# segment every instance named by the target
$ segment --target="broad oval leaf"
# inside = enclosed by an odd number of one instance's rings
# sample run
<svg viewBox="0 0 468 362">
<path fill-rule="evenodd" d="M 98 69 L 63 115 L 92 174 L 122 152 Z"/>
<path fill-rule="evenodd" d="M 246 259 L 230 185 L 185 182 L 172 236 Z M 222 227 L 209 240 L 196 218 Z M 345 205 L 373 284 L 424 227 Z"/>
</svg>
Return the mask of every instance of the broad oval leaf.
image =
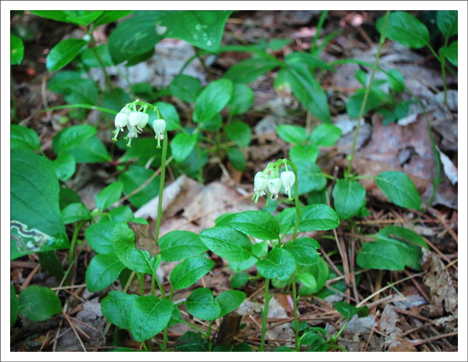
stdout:
<svg viewBox="0 0 468 362">
<path fill-rule="evenodd" d="M 284 249 L 291 253 L 295 260 L 297 264 L 302 265 L 312 265 L 320 261 L 320 254 L 316 250 L 320 247 L 319 243 L 315 240 L 307 237 L 302 237 L 290 242 L 285 245 Z"/>
<path fill-rule="evenodd" d="M 221 293 L 216 297 L 215 302 L 217 302 L 221 308 L 220 314 L 218 318 L 222 317 L 235 310 L 240 306 L 246 297 L 246 295 L 244 292 L 233 290 L 228 290 Z"/>
<path fill-rule="evenodd" d="M 227 150 L 227 155 L 229 160 L 231 164 L 235 169 L 243 172 L 246 166 L 246 159 L 243 153 L 239 148 L 235 147 L 229 147 Z"/>
<path fill-rule="evenodd" d="M 97 128 L 87 125 L 79 125 L 70 127 L 64 129 L 55 135 L 52 141 L 52 146 L 54 151 L 57 155 L 64 151 L 69 150 L 75 148 L 79 146 L 86 140 L 94 136 L 97 132 Z"/>
<path fill-rule="evenodd" d="M 255 265 L 259 257 L 260 258 L 265 257 L 268 251 L 268 245 L 267 241 L 263 241 L 263 242 L 252 244 L 252 250 L 251 248 L 252 255 L 246 260 L 239 262 L 229 261 L 229 265 L 231 269 L 236 272 L 239 271 L 246 270 L 250 268 Z M 253 256 L 254 254 L 257 258 Z"/>
<path fill-rule="evenodd" d="M 94 106 L 97 104 L 98 94 L 96 84 L 92 79 L 87 79 L 81 78 L 81 73 L 73 71 L 63 71 L 55 74 L 50 81 L 48 85 L 50 91 L 62 94 L 66 101 L 71 104 L 86 104 Z"/>
<path fill-rule="evenodd" d="M 420 196 L 414 184 L 409 176 L 402 172 L 398 171 L 388 171 L 380 173 L 376 179 L 376 184 L 390 201 L 399 206 L 410 209 L 419 210 L 421 209 L 422 203 Z"/>
<path fill-rule="evenodd" d="M 53 164 L 57 174 L 57 177 L 62 181 L 66 181 L 72 177 L 76 170 L 76 163 L 75 159 L 72 155 L 66 154 L 60 154 L 53 162 Z"/>
<path fill-rule="evenodd" d="M 101 309 L 102 313 L 106 318 L 110 322 L 123 329 L 130 329 L 130 313 L 132 308 L 133 302 L 139 297 L 135 294 L 129 295 L 120 291 L 111 291 L 101 302 Z"/>
<path fill-rule="evenodd" d="M 445 37 L 450 37 L 454 35 L 458 34 L 458 11 L 454 10 L 439 10 L 437 12 L 436 19 L 437 25 L 440 30 Z"/>
<path fill-rule="evenodd" d="M 80 52 L 87 43 L 87 41 L 80 39 L 67 39 L 59 43 L 51 49 L 46 59 L 46 66 L 49 71 L 56 71 L 62 68 L 72 61 Z"/>
<path fill-rule="evenodd" d="M 275 240 L 279 238 L 279 234 L 280 228 L 278 223 L 272 215 L 264 211 L 247 211 L 239 213 L 231 214 L 221 219 L 216 223 L 217 227 L 222 226 L 229 226 L 242 233 L 262 240 Z"/>
<path fill-rule="evenodd" d="M 429 32 L 426 26 L 423 24 L 412 15 L 406 12 L 399 11 L 390 14 L 385 32 L 386 37 L 408 47 L 415 48 L 420 48 L 429 44 Z M 384 16 L 377 21 L 376 26 L 378 31 L 381 33 L 384 21 Z"/>
<path fill-rule="evenodd" d="M 94 292 L 102 290 L 111 285 L 118 277 L 125 266 L 114 254 L 97 254 L 91 261 L 86 272 L 86 284 L 89 291 Z"/>
<path fill-rule="evenodd" d="M 200 256 L 197 256 L 186 259 L 175 267 L 171 273 L 170 277 L 170 281 L 174 289 L 183 289 L 188 287 L 192 285 L 211 270 L 215 264 L 212 260 Z"/>
<path fill-rule="evenodd" d="M 10 125 L 10 149 L 15 149 L 17 148 L 33 150 L 38 150 L 40 147 L 40 141 L 38 136 L 36 132 L 29 128 L 21 126 L 15 125 Z"/>
<path fill-rule="evenodd" d="M 256 80 L 257 78 L 273 69 L 278 67 L 282 65 L 282 63 L 275 59 L 271 59 L 262 57 L 253 57 L 255 58 L 246 59 L 241 61 L 237 63 L 233 66 L 228 69 L 224 76 L 227 79 L 240 83 L 250 83 Z"/>
<path fill-rule="evenodd" d="M 82 202 L 78 202 L 76 203 L 71 203 L 61 210 L 62 218 L 64 224 L 70 224 L 82 220 L 90 220 L 92 216 L 90 212 Z"/>
<path fill-rule="evenodd" d="M 123 191 L 125 195 L 128 195 L 141 186 L 142 184 L 153 176 L 153 171 L 142 166 L 130 165 L 129 170 L 121 174 L 120 174 L 118 179 L 123 185 Z M 150 200 L 158 195 L 159 189 L 160 178 L 158 176 L 152 180 L 142 189 L 137 193 L 128 199 L 136 207 L 141 207 Z"/>
<path fill-rule="evenodd" d="M 290 148 L 289 157 L 293 163 L 298 164 L 302 163 L 306 165 L 310 165 L 311 168 L 316 168 L 312 165 L 314 165 L 318 157 L 319 153 L 319 149 L 317 145 L 313 144 L 301 145 L 303 144 L 297 144 Z M 302 186 L 299 182 L 299 187 L 302 188 Z M 317 173 L 321 174 L 321 171 Z"/>
<path fill-rule="evenodd" d="M 447 58 L 451 63 L 457 67 L 458 67 L 458 41 L 454 41 L 447 47 L 440 47 L 439 52 Z"/>
<path fill-rule="evenodd" d="M 118 224 L 117 222 L 107 221 L 102 221 L 98 223 L 93 224 L 88 227 L 85 232 L 85 238 L 88 244 L 99 254 L 114 254 L 114 250 L 112 245 L 112 241 L 114 229 Z"/>
<path fill-rule="evenodd" d="M 10 35 L 10 64 L 12 65 L 16 65 L 21 64 L 24 54 L 24 46 L 22 41 L 20 38 L 13 35 Z"/>
<path fill-rule="evenodd" d="M 341 137 L 342 131 L 340 128 L 330 124 L 321 124 L 313 130 L 310 136 L 310 141 L 318 146 L 329 147 L 335 145 L 336 141 Z"/>
<path fill-rule="evenodd" d="M 206 246 L 201 240 L 200 236 L 190 231 L 176 230 L 166 234 L 159 239 L 158 244 L 161 248 L 161 259 L 167 262 L 183 260 L 184 259 L 201 254 L 208 250 Z"/>
<path fill-rule="evenodd" d="M 307 137 L 305 129 L 303 127 L 290 125 L 279 125 L 277 128 L 277 132 L 278 136 L 286 142 L 288 143 L 297 144 L 301 144 L 305 141 Z"/>
<path fill-rule="evenodd" d="M 174 305 L 171 301 L 167 299 L 161 300 L 155 296 L 141 296 L 134 300 L 130 314 L 130 318 L 129 322 L 131 331 L 136 341 L 140 342 L 152 338 L 166 327 L 170 321 Z"/>
<path fill-rule="evenodd" d="M 252 246 L 252 244 L 247 236 L 229 226 L 223 225 L 221 226 L 217 226 L 209 229 L 203 230 L 200 234 L 201 241 L 214 253 L 230 261 L 236 261 L 240 262 L 249 259 Z"/>
<path fill-rule="evenodd" d="M 219 318 L 221 315 L 221 308 L 218 302 L 215 302 L 214 298 L 213 293 L 210 289 L 204 288 L 198 288 L 189 295 L 185 303 L 188 311 L 190 313 L 197 318 L 205 320 L 213 320 Z"/>
<path fill-rule="evenodd" d="M 132 10 L 128 11 L 129 10 L 104 10 L 102 14 L 94 21 L 94 26 L 98 26 L 116 21 L 128 15 L 133 12 Z"/>
<path fill-rule="evenodd" d="M 366 190 L 360 183 L 356 181 L 352 181 L 344 179 L 337 180 L 337 182 L 333 190 L 334 206 L 337 213 L 341 219 L 347 219 L 357 214 L 361 208 L 365 203 Z"/>
<path fill-rule="evenodd" d="M 187 158 L 194 148 L 196 144 L 197 140 L 197 134 L 189 134 L 180 132 L 171 140 L 170 144 L 171 152 L 175 159 L 178 163 L 182 162 Z"/>
<path fill-rule="evenodd" d="M 62 309 L 61 302 L 57 295 L 49 288 L 44 288 L 34 285 L 32 285 L 23 290 L 19 296 L 18 307 L 21 314 L 25 317 L 31 320 L 40 322 L 51 318 L 53 315 L 61 313 Z"/>
<path fill-rule="evenodd" d="M 405 269 L 405 266 L 403 260 L 400 255 L 400 252 L 397 246 L 389 243 L 371 242 L 367 242 L 363 244 L 361 251 L 357 256 L 356 263 L 357 261 L 358 266 L 364 269 L 375 269 L 386 270 L 401 271 Z"/>
<path fill-rule="evenodd" d="M 340 221 L 338 216 L 334 210 L 327 205 L 319 204 L 314 204 L 301 208 L 301 216 L 298 230 L 301 231 L 331 230 L 339 226 Z"/>
<path fill-rule="evenodd" d="M 312 191 L 320 191 L 324 189 L 326 185 L 326 178 L 318 166 L 314 163 L 309 160 L 305 161 L 301 161 L 295 162 L 298 169 L 297 174 L 298 192 L 299 196 Z M 311 158 L 314 157 L 313 153 L 310 154 Z M 295 190 L 293 187 L 292 191 L 294 194 Z"/>
<path fill-rule="evenodd" d="M 243 113 L 247 112 L 252 105 L 254 100 L 254 93 L 251 88 L 243 84 L 238 83 L 234 83 L 234 87 L 233 91 L 232 96 L 228 104 L 228 109 L 230 114 L 233 115 L 243 114 Z"/>
<path fill-rule="evenodd" d="M 196 99 L 193 117 L 194 121 L 198 123 L 214 118 L 230 101 L 234 87 L 232 82 L 228 79 L 221 79 L 211 83 L 204 89 L 202 91 Z"/>
<path fill-rule="evenodd" d="M 239 121 L 235 121 L 227 125 L 224 128 L 226 135 L 230 140 L 235 142 L 239 147 L 243 148 L 247 147 L 250 143 L 251 139 L 251 129 L 246 123 Z"/>
<path fill-rule="evenodd" d="M 201 91 L 202 90 L 202 86 L 199 79 L 188 75 L 180 74 L 174 78 L 169 87 L 169 89 L 172 95 L 186 102 L 190 103 L 194 102 Z"/>
<path fill-rule="evenodd" d="M 257 267 L 258 271 L 263 277 L 271 279 L 276 278 L 280 280 L 284 281 L 288 280 L 296 268 L 296 263 L 294 257 L 287 251 L 283 249 L 277 248 L 268 253 L 266 259 L 262 259 L 257 262 Z"/>
<path fill-rule="evenodd" d="M 120 182 L 114 182 L 99 192 L 96 197 L 96 207 L 103 211 L 113 204 L 119 200 L 123 190 L 123 184 Z"/>
<path fill-rule="evenodd" d="M 363 306 L 358 308 L 351 305 L 345 302 L 338 302 L 334 304 L 334 308 L 347 320 L 351 320 L 354 315 L 358 315 L 359 318 L 368 316 L 369 314 L 369 310 L 368 306 Z"/>
</svg>

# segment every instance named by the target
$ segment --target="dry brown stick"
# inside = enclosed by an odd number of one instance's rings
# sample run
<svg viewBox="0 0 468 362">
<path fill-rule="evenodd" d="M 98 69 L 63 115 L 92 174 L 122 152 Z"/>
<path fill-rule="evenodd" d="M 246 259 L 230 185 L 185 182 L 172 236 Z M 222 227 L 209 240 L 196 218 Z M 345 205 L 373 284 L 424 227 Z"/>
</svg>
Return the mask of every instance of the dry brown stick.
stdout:
<svg viewBox="0 0 468 362">
<path fill-rule="evenodd" d="M 60 287 L 50 288 L 52 290 L 58 290 L 75 289 L 85 287 L 86 287 L 86 284 L 79 284 L 81 285 L 68 286 L 64 287 Z"/>
<path fill-rule="evenodd" d="M 399 335 L 400 339 L 401 338 L 409 334 L 411 334 L 421 329 L 423 329 L 430 326 L 436 322 L 432 321 L 430 322 L 414 328 L 410 330 L 406 331 Z"/>
<path fill-rule="evenodd" d="M 328 263 L 329 265 L 335 272 L 338 275 L 344 278 L 346 277 L 335 265 L 331 260 L 329 256 L 327 254 L 321 246 L 320 248 L 321 254 L 325 259 Z"/>
<path fill-rule="evenodd" d="M 39 264 L 35 262 L 26 261 L 22 261 L 14 260 L 10 262 L 10 268 L 18 268 L 33 269 Z"/>
<path fill-rule="evenodd" d="M 430 343 L 431 342 L 439 339 L 453 336 L 458 335 L 458 331 L 454 332 L 453 332 L 428 338 L 412 344 L 415 346 L 426 343 Z"/>
<path fill-rule="evenodd" d="M 65 318 L 69 323 L 76 336 L 80 343 L 82 347 L 84 352 L 86 352 L 86 349 L 80 337 L 79 336 L 78 332 L 76 331 L 75 327 L 71 321 L 70 322 L 69 318 L 63 310 L 62 309 L 62 313 Z"/>
<path fill-rule="evenodd" d="M 37 264 L 36 266 L 27 277 L 24 281 L 21 287 L 22 290 L 26 289 L 29 285 L 32 280 L 32 279 L 36 273 L 37 273 L 40 268 L 40 264 Z"/>
<path fill-rule="evenodd" d="M 427 295 L 421 287 L 419 283 L 414 279 L 411 279 L 411 281 L 413 284 L 418 290 L 424 298 L 430 305 L 431 302 L 431 298 L 428 296 Z M 409 271 L 405 269 L 404 271 L 406 275 L 410 276 L 411 274 Z"/>
<path fill-rule="evenodd" d="M 442 258 L 449 263 L 449 265 L 453 266 L 456 271 L 458 271 L 458 269 L 455 265 L 451 263 L 451 260 L 444 255 L 435 245 L 426 238 L 422 236 L 423 238 L 430 247 Z"/>
<path fill-rule="evenodd" d="M 432 322 L 432 320 L 428 318 L 424 317 L 417 313 L 395 307 L 392 309 L 396 312 L 407 315 L 412 317 L 417 318 L 423 321 L 428 322 Z"/>
<path fill-rule="evenodd" d="M 377 324 L 378 323 L 374 323 L 370 334 L 365 347 L 364 350 L 364 352 L 366 352 L 370 342 L 372 336 L 374 332 L 375 328 Z"/>
<path fill-rule="evenodd" d="M 353 239 L 351 243 L 350 256 L 349 255 L 350 263 L 350 269 L 352 286 L 354 297 L 356 301 L 358 304 L 360 300 L 358 290 L 357 292 L 357 287 L 355 275 L 354 255 L 355 243 L 355 239 Z"/>
<path fill-rule="evenodd" d="M 458 243 L 458 237 L 457 235 L 450 226 L 446 223 L 445 218 L 441 217 L 439 212 L 436 210 L 432 208 L 427 209 L 443 224 L 446 229 L 450 234 L 454 240 Z"/>
</svg>

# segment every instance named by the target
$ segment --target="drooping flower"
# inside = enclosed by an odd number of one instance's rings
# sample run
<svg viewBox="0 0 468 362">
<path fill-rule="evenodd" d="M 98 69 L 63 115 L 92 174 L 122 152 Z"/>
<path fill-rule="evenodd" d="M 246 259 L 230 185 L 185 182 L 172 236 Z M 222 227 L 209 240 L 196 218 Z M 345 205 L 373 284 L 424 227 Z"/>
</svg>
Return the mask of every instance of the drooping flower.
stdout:
<svg viewBox="0 0 468 362">
<path fill-rule="evenodd" d="M 143 113 L 141 112 L 134 111 L 130 113 L 128 117 L 129 123 L 132 127 L 137 127 L 140 123 L 141 122 L 143 117 Z"/>
<path fill-rule="evenodd" d="M 156 119 L 153 123 L 152 125 L 155 133 L 155 138 L 157 141 L 157 147 L 160 148 L 160 141 L 164 139 L 164 133 L 166 128 L 166 124 L 165 120 L 161 119 Z"/>
<path fill-rule="evenodd" d="M 278 193 L 280 192 L 281 186 L 281 182 L 280 178 L 276 177 L 272 178 L 270 178 L 268 182 L 268 190 L 270 194 L 272 199 L 277 200 L 278 198 Z"/>
<path fill-rule="evenodd" d="M 123 128 L 127 126 L 128 122 L 128 115 L 131 111 L 127 108 L 125 107 L 116 115 L 115 120 L 115 126 L 116 128 L 114 132 L 114 136 L 112 139 L 113 141 L 117 141 L 117 137 L 120 131 L 121 131 L 123 132 Z"/>
<path fill-rule="evenodd" d="M 296 177 L 295 176 L 294 172 L 290 171 L 283 171 L 281 175 L 281 180 L 282 184 L 285 189 L 285 193 L 287 193 L 290 200 L 292 198 L 291 195 L 291 189 L 295 182 Z"/>
<path fill-rule="evenodd" d="M 254 178 L 254 190 L 255 194 L 253 195 L 252 200 L 256 203 L 258 202 L 258 198 L 266 194 L 266 191 L 268 187 L 268 184 L 269 176 L 265 174 L 262 172 L 257 172 L 257 173 Z"/>
<path fill-rule="evenodd" d="M 143 129 L 148 123 L 149 119 L 149 115 L 146 113 L 140 113 L 142 114 L 140 122 L 137 126 L 137 128 L 141 131 L 143 131 Z"/>
<path fill-rule="evenodd" d="M 137 138 L 138 136 L 138 131 L 136 127 L 131 126 L 131 124 L 128 124 L 127 127 L 128 131 L 129 131 L 127 135 L 126 139 L 128 139 L 127 147 L 131 147 L 131 142 L 132 138 Z"/>
</svg>

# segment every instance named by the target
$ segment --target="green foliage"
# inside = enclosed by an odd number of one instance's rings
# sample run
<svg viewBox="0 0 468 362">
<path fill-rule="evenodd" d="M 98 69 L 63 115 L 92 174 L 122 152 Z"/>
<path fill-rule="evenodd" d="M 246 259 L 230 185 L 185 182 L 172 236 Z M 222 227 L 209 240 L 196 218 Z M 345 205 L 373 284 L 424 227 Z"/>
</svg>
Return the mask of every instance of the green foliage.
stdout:
<svg viewBox="0 0 468 362">
<path fill-rule="evenodd" d="M 279 125 L 277 128 L 277 132 L 279 137 L 285 141 L 285 142 L 295 144 L 301 144 L 305 141 L 307 137 L 305 129 L 303 127 L 288 125 Z"/>
<path fill-rule="evenodd" d="M 228 226 L 221 225 L 209 229 L 203 230 L 200 234 L 201 241 L 212 251 L 216 254 L 230 261 L 241 262 L 249 259 L 252 245 L 248 237 L 244 234 Z"/>
<path fill-rule="evenodd" d="M 308 295 L 315 294 L 321 291 L 328 279 L 329 275 L 329 269 L 327 264 L 321 257 L 319 262 L 309 266 L 305 267 L 298 268 L 296 272 L 297 277 L 298 281 L 302 284 L 300 291 L 300 295 Z"/>
<path fill-rule="evenodd" d="M 295 260 L 291 253 L 284 249 L 276 248 L 268 253 L 266 259 L 259 260 L 257 264 L 258 272 L 263 276 L 270 279 L 277 278 L 283 281 L 288 280 L 290 276 L 294 273 L 296 265 L 295 264 Z"/>
<path fill-rule="evenodd" d="M 334 205 L 337 213 L 341 219 L 347 219 L 357 214 L 361 208 L 365 204 L 365 200 L 366 190 L 359 182 L 343 179 L 337 181 L 333 191 Z"/>
<path fill-rule="evenodd" d="M 233 116 L 245 113 L 249 110 L 253 103 L 254 99 L 254 93 L 251 88 L 243 84 L 238 83 L 234 83 L 233 93 L 229 102 L 227 106 L 230 114 Z"/>
<path fill-rule="evenodd" d="M 15 125 L 10 125 L 10 149 L 28 149 L 32 151 L 40 149 L 40 141 L 38 136 L 36 132 L 29 128 L 21 126 Z"/>
<path fill-rule="evenodd" d="M 62 309 L 60 300 L 57 296 L 51 289 L 39 287 L 35 285 L 32 285 L 23 290 L 19 296 L 18 305 L 19 312 L 25 317 L 31 320 L 41 322 L 39 321 L 44 321 L 52 317 L 53 315 L 61 313 Z"/>
<path fill-rule="evenodd" d="M 429 44 L 429 33 L 425 25 L 423 24 L 412 15 L 405 12 L 395 12 L 390 14 L 386 30 L 386 37 L 392 40 L 396 41 L 405 46 L 416 49 L 421 48 Z M 376 26 L 380 33 L 382 31 L 384 18 L 382 18 L 377 21 Z"/>
<path fill-rule="evenodd" d="M 326 230 L 330 230 L 338 227 L 339 223 L 339 218 L 335 211 L 326 205 L 320 204 L 306 206 L 301 209 L 301 217 L 299 225 L 299 231 L 309 231 Z"/>
<path fill-rule="evenodd" d="M 172 139 L 170 144 L 171 152 L 177 162 L 183 162 L 189 155 L 195 147 L 197 142 L 197 134 L 192 134 L 184 133 L 180 132 Z"/>
<path fill-rule="evenodd" d="M 182 74 L 175 77 L 171 83 L 169 89 L 172 95 L 178 98 L 183 101 L 190 103 L 194 102 L 202 89 L 202 85 L 198 79 L 187 75 Z M 164 112 L 160 110 L 162 114 L 163 114 L 167 117 Z"/>
<path fill-rule="evenodd" d="M 268 251 L 268 245 L 266 241 L 262 241 L 264 242 L 256 243 L 252 244 L 251 251 L 252 255 L 247 259 L 243 261 L 237 262 L 231 260 L 229 263 L 230 268 L 234 271 L 239 271 L 246 270 L 250 268 L 255 265 L 258 259 L 265 257 Z"/>
<path fill-rule="evenodd" d="M 211 119 L 219 113 L 229 102 L 233 93 L 234 85 L 229 79 L 221 79 L 211 83 L 205 88 L 201 92 L 197 98 L 195 103 L 195 107 L 193 117 L 194 121 L 198 123 Z"/>
<path fill-rule="evenodd" d="M 235 65 L 228 69 L 224 76 L 227 79 L 240 83 L 250 83 L 256 80 L 260 76 L 281 65 L 281 64 L 278 60 L 274 59 L 259 57 L 255 57 L 243 60 L 235 64 Z"/>
<path fill-rule="evenodd" d="M 345 302 L 338 302 L 334 304 L 334 308 L 346 319 L 348 320 L 348 321 L 352 319 L 354 315 L 356 315 L 360 318 L 365 317 L 369 315 L 369 308 L 366 306 L 364 306 L 357 308 Z"/>
<path fill-rule="evenodd" d="M 440 30 L 445 37 L 450 37 L 458 34 L 458 11 L 454 10 L 450 10 L 446 11 L 442 10 L 443 11 L 437 11 L 436 19 L 437 25 Z"/>
<path fill-rule="evenodd" d="M 447 47 L 440 47 L 439 52 L 443 55 L 454 65 L 458 67 L 458 41 L 454 41 Z"/>
<path fill-rule="evenodd" d="M 240 272 L 242 273 L 237 273 L 233 275 L 230 281 L 230 286 L 235 289 L 240 289 L 244 287 L 248 282 L 250 280 L 250 276 L 246 273 Z"/>
<path fill-rule="evenodd" d="M 96 199 L 96 207 L 101 210 L 105 210 L 119 200 L 121 196 L 123 189 L 123 184 L 120 182 L 116 182 L 106 187 L 97 194 Z"/>
<path fill-rule="evenodd" d="M 171 285 L 175 289 L 183 289 L 188 287 L 192 285 L 211 270 L 215 264 L 212 260 L 207 259 L 201 256 L 195 256 L 186 259 L 181 263 L 176 266 L 171 273 L 170 278 Z"/>
<path fill-rule="evenodd" d="M 118 179 L 123 185 L 123 193 L 127 195 L 131 194 L 134 190 L 138 188 L 153 175 L 154 171 L 141 166 L 131 165 L 127 171 L 119 175 Z M 135 207 L 140 207 L 150 200 L 158 195 L 160 177 L 155 177 L 142 189 L 137 193 L 128 199 Z"/>
<path fill-rule="evenodd" d="M 243 172 L 246 166 L 246 160 L 244 155 L 240 149 L 235 147 L 229 147 L 227 150 L 227 154 L 228 158 L 232 165 L 235 169 Z"/>
<path fill-rule="evenodd" d="M 329 124 L 321 124 L 314 129 L 310 136 L 310 140 L 317 146 L 328 147 L 333 146 L 340 137 L 341 137 L 342 131 L 341 129 L 333 125 Z"/>
<path fill-rule="evenodd" d="M 58 279 L 62 279 L 64 275 L 63 267 L 57 256 L 56 250 L 49 250 L 51 251 L 46 251 L 38 253 L 39 260 L 41 267 L 48 271 L 52 275 Z"/>
<path fill-rule="evenodd" d="M 298 170 L 297 180 L 298 184 L 298 194 L 302 195 L 312 191 L 319 191 L 325 188 L 326 184 L 326 179 L 319 167 L 314 163 L 310 162 L 313 160 L 304 160 L 303 156 L 300 156 L 300 161 L 296 163 Z M 303 152 L 307 151 L 307 147 Z M 297 155 L 294 159 L 298 158 Z M 293 188 L 293 193 L 295 192 Z M 313 157 L 313 154 L 310 156 Z"/>
<path fill-rule="evenodd" d="M 319 243 L 315 240 L 307 237 L 302 237 L 290 242 L 285 245 L 285 249 L 294 257 L 296 263 L 300 265 L 312 265 L 319 262 L 320 260 L 319 254 L 316 250 L 320 247 Z"/>
<path fill-rule="evenodd" d="M 126 267 L 115 255 L 111 254 L 97 254 L 91 261 L 86 272 L 86 284 L 89 291 L 93 292 L 102 290 L 111 285 L 119 276 L 121 271 Z"/>
<path fill-rule="evenodd" d="M 10 328 L 13 327 L 16 322 L 18 316 L 19 306 L 18 298 L 17 298 L 15 289 L 13 285 L 14 284 L 10 284 Z"/>
<path fill-rule="evenodd" d="M 176 230 L 166 234 L 159 239 L 158 244 L 161 249 L 161 254 L 162 260 L 169 262 L 182 260 L 190 257 L 199 255 L 207 251 L 207 248 L 201 239 L 199 235 L 189 231 Z"/>
<path fill-rule="evenodd" d="M 225 132 L 227 136 L 230 140 L 235 142 L 239 147 L 243 148 L 247 147 L 250 143 L 251 139 L 251 130 L 249 126 L 245 123 L 240 121 L 235 121 L 232 123 L 225 126 Z"/>
<path fill-rule="evenodd" d="M 82 78 L 80 72 L 70 71 L 63 71 L 55 74 L 48 83 L 49 90 L 53 92 L 62 94 L 65 100 L 66 101 L 71 104 L 86 104 L 94 106 L 97 104 L 98 94 L 96 86 L 93 80 Z"/>
<path fill-rule="evenodd" d="M 136 295 L 129 295 L 125 293 L 118 291 L 111 291 L 101 302 L 101 310 L 106 319 L 120 328 L 125 329 L 130 329 L 130 314 L 133 302 L 139 297 Z"/>
<path fill-rule="evenodd" d="M 65 66 L 73 60 L 81 51 L 87 43 L 85 40 L 79 39 L 68 39 L 62 41 L 53 47 L 50 51 L 46 59 L 46 66 L 49 71 L 55 71 L 59 70 Z"/>
<path fill-rule="evenodd" d="M 247 211 L 239 213 L 230 214 L 216 220 L 216 227 L 224 226 L 228 226 L 244 234 L 263 240 L 273 240 L 279 238 L 279 225 L 275 218 L 270 214 L 264 211 Z"/>
<path fill-rule="evenodd" d="M 381 172 L 376 179 L 376 184 L 390 201 L 399 206 L 411 209 L 420 210 L 422 202 L 418 192 L 411 179 L 405 173 L 397 171 L 388 171 L 386 172 Z"/>
<path fill-rule="evenodd" d="M 53 165 L 55 169 L 58 179 L 62 181 L 66 181 L 72 177 L 76 170 L 76 163 L 75 159 L 72 155 L 68 154 L 61 154 L 53 161 Z"/>
<path fill-rule="evenodd" d="M 14 35 L 10 35 L 10 64 L 13 65 L 20 65 L 24 55 L 24 47 L 23 43 L 21 39 Z"/>
<path fill-rule="evenodd" d="M 83 203 L 79 202 L 73 203 L 68 205 L 61 210 L 62 218 L 64 224 L 70 224 L 82 220 L 91 220 L 91 214 L 89 210 L 85 207 Z"/>
</svg>

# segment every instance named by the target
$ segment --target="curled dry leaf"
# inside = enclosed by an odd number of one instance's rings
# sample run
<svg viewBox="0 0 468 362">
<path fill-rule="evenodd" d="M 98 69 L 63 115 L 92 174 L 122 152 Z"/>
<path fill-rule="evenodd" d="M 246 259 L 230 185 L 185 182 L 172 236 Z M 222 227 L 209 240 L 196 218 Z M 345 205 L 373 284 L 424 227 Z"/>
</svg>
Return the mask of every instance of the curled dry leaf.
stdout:
<svg viewBox="0 0 468 362">
<path fill-rule="evenodd" d="M 157 254 L 160 254 L 160 247 L 156 243 L 155 239 L 150 230 L 150 226 L 148 225 L 131 222 L 126 222 L 135 234 L 135 248 L 141 250 L 147 250 L 150 254 L 151 257 L 153 257 Z"/>
</svg>

